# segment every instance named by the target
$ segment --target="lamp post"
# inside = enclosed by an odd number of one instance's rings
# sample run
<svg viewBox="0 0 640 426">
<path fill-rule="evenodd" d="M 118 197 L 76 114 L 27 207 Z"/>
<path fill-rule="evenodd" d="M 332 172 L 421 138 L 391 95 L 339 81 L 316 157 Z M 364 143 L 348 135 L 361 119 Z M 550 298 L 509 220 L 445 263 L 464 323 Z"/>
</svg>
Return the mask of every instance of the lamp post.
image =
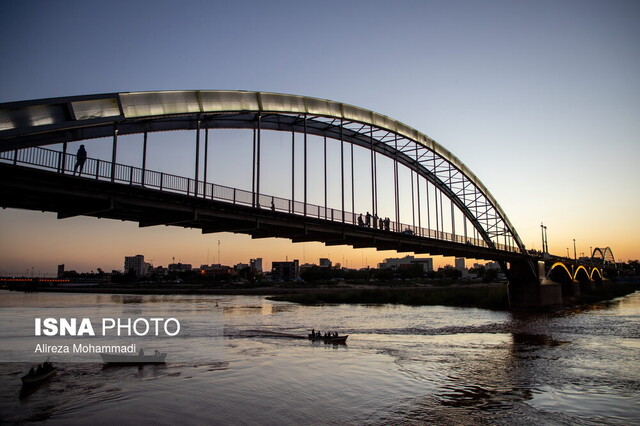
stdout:
<svg viewBox="0 0 640 426">
<path fill-rule="evenodd" d="M 576 244 L 575 238 L 573 239 L 574 251 L 574 261 L 577 261 Z"/>
<path fill-rule="evenodd" d="M 548 249 L 547 232 L 547 227 L 542 224 L 544 223 L 541 223 L 542 243 L 542 250 L 543 254 L 546 253 L 548 253 Z"/>
</svg>

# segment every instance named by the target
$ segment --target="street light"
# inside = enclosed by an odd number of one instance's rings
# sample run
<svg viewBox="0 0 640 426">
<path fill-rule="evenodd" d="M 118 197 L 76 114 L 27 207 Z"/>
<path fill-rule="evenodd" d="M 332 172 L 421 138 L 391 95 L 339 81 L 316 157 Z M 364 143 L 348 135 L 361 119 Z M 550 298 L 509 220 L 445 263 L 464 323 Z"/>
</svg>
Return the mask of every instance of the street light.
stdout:
<svg viewBox="0 0 640 426">
<path fill-rule="evenodd" d="M 542 241 L 542 250 L 543 254 L 546 253 L 548 253 L 548 246 L 547 237 L 546 233 L 547 227 L 542 224 L 544 223 L 541 223 Z"/>
</svg>

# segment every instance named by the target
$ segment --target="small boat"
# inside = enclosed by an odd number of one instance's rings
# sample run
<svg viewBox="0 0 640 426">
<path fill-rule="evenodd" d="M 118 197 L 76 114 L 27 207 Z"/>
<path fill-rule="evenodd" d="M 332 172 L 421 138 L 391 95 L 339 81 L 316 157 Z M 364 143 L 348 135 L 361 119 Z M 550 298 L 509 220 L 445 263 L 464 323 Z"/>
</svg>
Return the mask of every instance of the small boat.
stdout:
<svg viewBox="0 0 640 426">
<path fill-rule="evenodd" d="M 310 334 L 308 337 L 309 340 L 314 341 L 322 341 L 327 344 L 346 344 L 346 341 L 349 336 L 350 335 L 334 336 L 315 336 L 315 337 Z"/>
<path fill-rule="evenodd" d="M 25 385 L 30 385 L 39 383 L 56 374 L 57 368 L 47 361 L 41 366 L 34 370 L 33 368 L 25 375 L 21 377 L 22 383 Z"/>
<path fill-rule="evenodd" d="M 164 363 L 167 355 L 166 353 L 162 353 L 156 350 L 154 354 L 149 355 L 145 355 L 142 351 L 140 353 L 131 355 L 125 354 L 115 354 L 101 353 L 100 355 L 104 363 L 111 364 L 119 363 L 120 364 L 141 364 L 160 363 Z"/>
</svg>

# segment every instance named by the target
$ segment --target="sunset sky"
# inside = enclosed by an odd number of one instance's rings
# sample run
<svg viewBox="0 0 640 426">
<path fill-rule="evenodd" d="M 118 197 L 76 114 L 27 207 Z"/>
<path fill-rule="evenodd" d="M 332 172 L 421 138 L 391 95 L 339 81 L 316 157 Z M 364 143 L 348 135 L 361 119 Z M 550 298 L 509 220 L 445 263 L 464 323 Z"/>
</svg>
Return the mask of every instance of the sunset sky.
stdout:
<svg viewBox="0 0 640 426">
<path fill-rule="evenodd" d="M 457 156 L 478 176 L 501 205 L 528 248 L 541 249 L 540 222 L 547 226 L 550 252 L 563 256 L 576 240 L 578 255 L 598 246 L 609 246 L 618 260 L 640 259 L 640 166 L 640 2 L 615 0 L 517 1 L 253 1 L 239 2 L 205 1 L 26 1 L 0 1 L 0 102 L 100 93 L 163 90 L 249 90 L 285 93 L 324 98 L 365 108 L 395 118 L 426 134 Z M 321 256 L 350 267 L 374 266 L 384 258 L 403 256 L 394 252 L 331 247 L 318 243 L 295 244 L 283 239 L 253 240 L 248 236 L 225 233 L 202 235 L 199 231 L 172 227 L 139 228 L 136 223 L 82 217 L 59 220 L 51 213 L 7 209 L 0 211 L 0 275 L 54 273 L 58 264 L 80 271 L 123 269 L 123 256 L 141 253 L 156 266 L 179 261 L 196 265 L 221 262 L 230 265 L 262 256 L 267 268 L 273 260 L 297 259 L 316 263 Z M 246 163 L 238 162 L 237 177 L 220 174 L 218 183 L 246 179 Z M 230 148 L 218 147 L 220 168 L 227 158 L 243 158 Z M 139 139 L 131 138 L 119 155 L 139 153 Z M 105 150 L 106 143 L 88 142 L 90 156 Z M 155 150 L 158 163 L 167 160 L 165 151 Z M 435 265 L 453 264 L 453 259 L 438 258 Z M 277 137 L 272 142 L 275 153 L 279 147 Z M 158 145 L 169 136 L 157 135 Z"/>
</svg>

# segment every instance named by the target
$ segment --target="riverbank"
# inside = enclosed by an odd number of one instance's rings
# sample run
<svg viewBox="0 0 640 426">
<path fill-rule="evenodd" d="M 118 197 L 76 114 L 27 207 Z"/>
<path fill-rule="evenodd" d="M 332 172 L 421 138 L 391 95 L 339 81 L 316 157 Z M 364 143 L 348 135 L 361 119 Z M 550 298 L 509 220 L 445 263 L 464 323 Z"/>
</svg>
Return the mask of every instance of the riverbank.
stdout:
<svg viewBox="0 0 640 426">
<path fill-rule="evenodd" d="M 413 284 L 405 282 L 379 282 L 374 284 L 343 284 L 328 283 L 315 285 L 291 283 L 272 286 L 239 286 L 205 287 L 200 285 L 178 284 L 157 286 L 131 285 L 79 285 L 31 288 L 27 291 L 44 292 L 148 295 L 245 295 L 268 296 L 269 300 L 290 302 L 306 305 L 339 304 L 398 304 L 412 306 L 431 306 L 435 305 L 500 310 L 509 310 L 507 283 L 475 284 L 452 282 L 440 282 L 435 284 Z M 635 280 L 613 283 L 603 287 L 594 289 L 577 297 L 565 299 L 564 308 L 570 308 L 602 302 L 624 296 L 640 289 L 640 283 Z"/>
<path fill-rule="evenodd" d="M 304 294 L 296 294 L 268 297 L 272 300 L 292 302 L 307 305 L 347 303 L 358 304 L 400 304 L 414 306 L 428 306 L 437 305 L 459 307 L 471 307 L 496 310 L 509 310 L 507 285 L 490 285 L 435 287 L 398 288 L 356 289 L 344 290 L 340 292 L 319 292 Z M 640 289 L 640 284 L 633 282 L 621 282 L 594 289 L 577 297 L 565 300 L 563 307 L 570 308 L 607 301 L 630 294 Z"/>
</svg>

